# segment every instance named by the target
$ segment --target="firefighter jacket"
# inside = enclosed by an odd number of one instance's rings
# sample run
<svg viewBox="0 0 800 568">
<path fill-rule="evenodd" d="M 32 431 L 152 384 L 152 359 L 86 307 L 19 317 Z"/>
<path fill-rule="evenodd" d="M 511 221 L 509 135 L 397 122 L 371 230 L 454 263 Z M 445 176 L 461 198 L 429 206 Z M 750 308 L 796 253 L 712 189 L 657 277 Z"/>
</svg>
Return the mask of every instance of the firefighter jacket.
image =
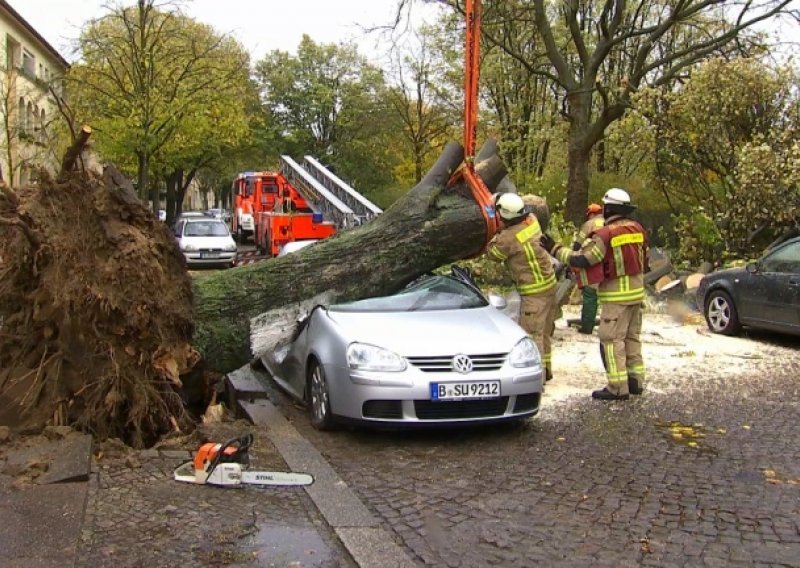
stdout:
<svg viewBox="0 0 800 568">
<path fill-rule="evenodd" d="M 597 230 L 601 228 L 605 225 L 605 220 L 602 214 L 596 214 L 582 224 L 575 238 L 575 242 L 582 246 L 587 238 L 588 238 Z"/>
<path fill-rule="evenodd" d="M 605 227 L 596 230 L 580 251 L 573 252 L 559 245 L 554 248 L 553 252 L 555 257 L 572 267 L 585 268 L 588 284 L 599 283 L 598 296 L 601 303 L 635 304 L 644 300 L 644 288 L 643 275 L 645 271 L 648 245 L 646 231 L 638 222 L 619 216 L 613 216 L 606 221 Z"/>
<path fill-rule="evenodd" d="M 605 224 L 605 220 L 602 214 L 596 214 L 583 223 L 578 232 L 574 240 L 573 250 L 582 248 L 586 240 L 592 236 L 595 231 L 601 229 Z M 575 276 L 575 281 L 578 287 L 582 289 L 585 286 L 595 284 L 589 282 L 587 273 L 585 269 L 572 267 L 572 271 Z"/>
<path fill-rule="evenodd" d="M 506 228 L 494 236 L 488 247 L 487 255 L 490 260 L 505 263 L 520 295 L 535 295 L 545 293 L 556 286 L 556 278 L 551 257 L 541 245 L 540 241 L 542 234 L 540 224 L 534 215 L 529 215 L 525 220 L 518 224 Z"/>
</svg>

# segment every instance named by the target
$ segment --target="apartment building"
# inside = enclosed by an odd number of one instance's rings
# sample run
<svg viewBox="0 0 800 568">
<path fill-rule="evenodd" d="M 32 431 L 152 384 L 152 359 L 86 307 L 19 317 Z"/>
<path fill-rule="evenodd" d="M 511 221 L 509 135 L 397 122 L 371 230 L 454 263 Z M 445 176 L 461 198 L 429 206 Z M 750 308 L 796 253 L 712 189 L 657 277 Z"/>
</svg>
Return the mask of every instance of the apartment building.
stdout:
<svg viewBox="0 0 800 568">
<path fill-rule="evenodd" d="M 0 0 L 0 113 L 0 173 L 5 182 L 13 186 L 21 186 L 31 182 L 34 172 L 43 167 L 55 172 L 58 165 L 57 157 L 54 152 L 53 137 L 55 133 L 53 126 L 58 117 L 56 101 L 50 89 L 63 96 L 61 80 L 69 65 L 63 57 L 5 0 Z"/>
</svg>

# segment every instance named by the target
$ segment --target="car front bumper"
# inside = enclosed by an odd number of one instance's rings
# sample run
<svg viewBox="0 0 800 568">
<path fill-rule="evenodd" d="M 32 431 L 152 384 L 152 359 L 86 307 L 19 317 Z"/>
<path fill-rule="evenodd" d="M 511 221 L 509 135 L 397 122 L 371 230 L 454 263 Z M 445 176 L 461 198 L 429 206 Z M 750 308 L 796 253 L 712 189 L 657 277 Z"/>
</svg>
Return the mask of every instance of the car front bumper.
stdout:
<svg viewBox="0 0 800 568">
<path fill-rule="evenodd" d="M 331 409 L 334 415 L 349 419 L 374 423 L 405 424 L 436 424 L 459 423 L 516 419 L 534 415 L 538 412 L 542 390 L 543 369 L 539 367 L 473 374 L 466 378 L 462 375 L 431 373 L 421 377 L 419 373 L 412 373 L 410 377 L 402 373 L 371 373 L 352 371 L 347 368 L 325 366 L 324 370 L 329 382 Z M 431 400 L 430 383 L 482 381 L 483 380 L 500 380 L 500 397 L 490 398 L 437 401 Z"/>
<path fill-rule="evenodd" d="M 229 266 L 233 264 L 237 256 L 237 252 L 218 252 L 212 253 L 217 256 L 211 256 L 206 252 L 190 252 L 184 251 L 183 254 L 185 258 L 187 266 L 195 267 L 200 266 L 221 266 L 225 265 Z"/>
</svg>

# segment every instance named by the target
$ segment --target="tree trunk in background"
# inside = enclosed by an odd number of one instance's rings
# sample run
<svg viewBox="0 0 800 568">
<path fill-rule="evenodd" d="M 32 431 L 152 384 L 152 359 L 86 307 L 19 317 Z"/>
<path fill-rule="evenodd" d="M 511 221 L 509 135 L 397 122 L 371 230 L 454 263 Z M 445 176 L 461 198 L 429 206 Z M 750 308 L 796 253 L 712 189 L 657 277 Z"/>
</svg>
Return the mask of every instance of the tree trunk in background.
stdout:
<svg viewBox="0 0 800 568">
<path fill-rule="evenodd" d="M 167 223 L 169 227 L 173 227 L 178 214 L 178 209 L 176 205 L 177 182 L 174 174 L 170 174 L 166 180 L 166 211 Z"/>
<path fill-rule="evenodd" d="M 592 100 L 590 91 L 584 89 L 568 95 L 568 104 L 569 127 L 567 143 L 568 163 L 568 176 L 565 217 L 579 227 L 583 221 L 585 209 L 588 202 L 590 176 L 589 176 L 591 153 L 595 140 L 590 120 Z"/>
<path fill-rule="evenodd" d="M 210 364 L 219 371 L 230 371 L 251 360 L 251 319 L 313 299 L 324 297 L 324 303 L 347 301 L 393 293 L 418 277 L 440 266 L 479 254 L 485 245 L 486 230 L 480 209 L 462 182 L 445 190 L 449 178 L 463 160 L 463 149 L 458 143 L 450 143 L 432 168 L 417 186 L 378 217 L 367 224 L 332 237 L 303 251 L 232 270 L 212 274 L 194 281 L 195 345 Z M 492 191 L 507 173 L 497 154 L 477 162 L 476 170 Z M 287 329 L 280 332 L 288 336 L 292 330 Z"/>
<path fill-rule="evenodd" d="M 606 172 L 606 152 L 605 139 L 601 138 L 596 145 L 596 172 Z"/>
<path fill-rule="evenodd" d="M 584 218 L 584 212 L 588 202 L 590 149 L 586 148 L 581 137 L 573 137 L 571 132 L 568 143 L 568 176 L 565 218 L 579 226 Z"/>
</svg>

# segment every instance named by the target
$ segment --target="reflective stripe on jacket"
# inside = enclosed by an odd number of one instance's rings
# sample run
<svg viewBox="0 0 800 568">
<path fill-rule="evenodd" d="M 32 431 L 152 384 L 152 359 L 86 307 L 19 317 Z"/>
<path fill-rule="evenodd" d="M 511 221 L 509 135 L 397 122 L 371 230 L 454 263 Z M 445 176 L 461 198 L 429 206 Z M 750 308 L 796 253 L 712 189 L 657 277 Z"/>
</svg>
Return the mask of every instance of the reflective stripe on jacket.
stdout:
<svg viewBox="0 0 800 568">
<path fill-rule="evenodd" d="M 600 302 L 635 303 L 642 301 L 644 297 L 644 289 L 643 274 L 648 244 L 646 233 L 643 227 L 635 221 L 618 216 L 608 219 L 605 227 L 596 231 L 580 251 L 574 252 L 562 247 L 556 249 L 556 258 L 571 266 L 590 265 L 586 271 L 589 284 L 599 282 L 598 295 Z"/>
<path fill-rule="evenodd" d="M 602 228 L 605 224 L 605 220 L 602 214 L 597 214 L 583 223 L 576 236 L 575 240 L 581 247 L 586 244 L 586 240 L 592 236 L 594 232 Z M 586 269 L 580 268 L 572 268 L 574 274 L 576 278 L 577 287 L 581 288 L 596 283 L 599 281 L 591 282 Z"/>
<path fill-rule="evenodd" d="M 542 233 L 539 223 L 535 216 L 529 215 L 523 222 L 504 229 L 495 236 L 490 243 L 486 254 L 490 260 L 505 263 L 520 295 L 532 295 L 544 293 L 556 285 L 556 279 L 551 258 L 541 245 L 540 241 Z"/>
</svg>

